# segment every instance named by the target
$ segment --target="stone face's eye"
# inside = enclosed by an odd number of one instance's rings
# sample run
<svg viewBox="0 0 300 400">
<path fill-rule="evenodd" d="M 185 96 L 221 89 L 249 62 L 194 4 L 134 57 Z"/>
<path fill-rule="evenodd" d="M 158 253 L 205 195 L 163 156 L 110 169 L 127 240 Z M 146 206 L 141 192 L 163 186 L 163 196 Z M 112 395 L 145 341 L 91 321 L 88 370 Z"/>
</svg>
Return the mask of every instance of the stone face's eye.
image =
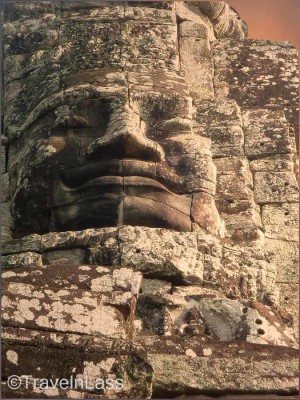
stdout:
<svg viewBox="0 0 300 400">
<path fill-rule="evenodd" d="M 109 101 L 105 99 L 91 99 L 89 100 L 84 100 L 74 104 L 69 105 L 62 120 L 61 128 L 65 135 L 73 139 L 77 142 L 80 149 L 80 155 L 83 156 L 87 153 L 88 148 L 95 139 L 102 137 L 106 134 L 108 122 L 109 122 L 111 114 L 111 105 Z"/>
<path fill-rule="evenodd" d="M 105 134 L 106 129 L 110 114 L 110 110 L 108 101 L 103 100 L 86 100 L 81 102 L 77 105 L 73 107 L 74 111 L 74 120 L 77 128 L 98 128 L 99 136 Z"/>
</svg>

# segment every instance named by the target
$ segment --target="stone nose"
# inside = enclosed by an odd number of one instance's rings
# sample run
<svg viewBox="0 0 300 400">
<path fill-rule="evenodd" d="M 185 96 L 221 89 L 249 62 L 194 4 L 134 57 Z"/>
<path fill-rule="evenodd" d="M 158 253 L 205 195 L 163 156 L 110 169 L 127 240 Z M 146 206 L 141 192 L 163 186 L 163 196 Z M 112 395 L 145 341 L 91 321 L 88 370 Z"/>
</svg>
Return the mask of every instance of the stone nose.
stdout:
<svg viewBox="0 0 300 400">
<path fill-rule="evenodd" d="M 88 149 L 88 156 L 95 158 L 115 158 L 119 159 L 130 158 L 138 159 L 144 161 L 159 162 L 164 160 L 165 156 L 164 152 L 161 146 L 155 142 L 147 138 L 145 134 L 145 126 L 140 117 L 136 112 L 127 105 L 126 105 L 121 108 L 115 109 L 111 114 L 105 135 L 92 142 Z"/>
</svg>

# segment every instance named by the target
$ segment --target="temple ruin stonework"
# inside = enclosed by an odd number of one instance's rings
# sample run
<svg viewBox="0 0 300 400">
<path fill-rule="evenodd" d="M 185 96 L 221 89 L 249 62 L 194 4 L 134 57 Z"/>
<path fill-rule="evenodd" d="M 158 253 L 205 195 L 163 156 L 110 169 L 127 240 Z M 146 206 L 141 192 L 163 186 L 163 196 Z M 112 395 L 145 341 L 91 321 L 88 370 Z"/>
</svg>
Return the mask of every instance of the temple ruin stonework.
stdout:
<svg viewBox="0 0 300 400">
<path fill-rule="evenodd" d="M 298 168 L 296 142 L 299 128 L 299 74 L 297 50 L 290 44 L 247 39 L 247 25 L 231 7 L 222 1 L 117 2 L 113 1 L 7 1 L 4 5 L 3 51 L 4 89 L 2 152 L 2 341 L 2 392 L 4 398 L 171 398 L 186 396 L 197 399 L 257 399 L 298 398 Z M 16 390 L 9 388 L 8 379 L 10 375 L 28 376 L 32 379 L 66 379 L 87 377 L 89 385 L 75 388 L 21 386 Z M 94 387 L 97 378 L 120 380 L 123 387 Z"/>
</svg>

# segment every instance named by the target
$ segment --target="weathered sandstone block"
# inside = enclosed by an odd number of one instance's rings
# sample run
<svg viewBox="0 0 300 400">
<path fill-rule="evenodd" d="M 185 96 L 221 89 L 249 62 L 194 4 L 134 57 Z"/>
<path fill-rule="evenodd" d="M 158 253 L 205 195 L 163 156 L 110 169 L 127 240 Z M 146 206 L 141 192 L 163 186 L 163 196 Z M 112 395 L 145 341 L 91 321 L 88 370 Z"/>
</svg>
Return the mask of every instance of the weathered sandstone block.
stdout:
<svg viewBox="0 0 300 400">
<path fill-rule="evenodd" d="M 277 267 L 277 281 L 284 283 L 284 282 L 297 283 L 299 279 L 299 270 L 298 265 L 299 251 L 298 242 L 280 240 L 270 239 L 266 239 L 265 244 L 265 248 L 268 253 Z"/>
<path fill-rule="evenodd" d="M 289 43 L 273 43 L 269 41 L 261 40 L 252 40 L 246 39 L 242 41 L 232 40 L 227 40 L 215 41 L 213 44 L 213 49 L 215 64 L 215 76 L 214 85 L 217 97 L 227 95 L 232 99 L 236 100 L 239 106 L 246 108 L 277 108 L 284 109 L 285 114 L 288 121 L 294 127 L 294 132 L 298 132 L 298 87 L 299 83 L 297 50 Z"/>
<path fill-rule="evenodd" d="M 143 346 L 151 348 L 149 359 L 154 368 L 153 397 L 167 397 L 171 395 L 179 395 L 189 392 L 201 394 L 213 389 L 215 393 L 222 393 L 224 388 L 234 390 L 238 386 L 238 391 L 255 393 L 270 388 L 276 392 L 287 393 L 296 392 L 298 383 L 298 361 L 297 350 L 287 348 L 283 350 L 274 346 L 262 345 L 229 343 L 218 342 L 213 343 L 191 338 L 188 342 L 185 338 L 158 338 L 148 337 L 138 340 Z M 247 370 L 251 377 L 250 381 L 248 375 L 243 372 Z M 249 359 L 249 354 L 253 355 Z"/>
<path fill-rule="evenodd" d="M 292 155 L 288 154 L 282 154 L 284 155 L 279 154 L 271 157 L 254 160 L 250 162 L 250 168 L 253 173 L 256 172 L 288 172 L 293 174 L 295 169 L 295 164 Z"/>
<path fill-rule="evenodd" d="M 254 174 L 254 186 L 255 200 L 257 203 L 262 205 L 270 203 L 283 203 L 287 202 L 292 203 L 297 203 L 299 198 L 298 193 L 298 186 L 295 175 L 289 173 L 283 172 L 272 172 L 274 173 L 266 172 L 258 172 Z"/>
<path fill-rule="evenodd" d="M 13 219 L 11 213 L 11 202 L 1 203 L 1 235 L 2 241 L 3 243 L 12 239 L 12 234 L 11 229 L 13 225 Z"/>
<path fill-rule="evenodd" d="M 153 369 L 147 360 L 145 352 L 142 347 L 119 339 L 113 339 L 101 336 L 81 335 L 73 333 L 54 333 L 38 330 L 30 330 L 22 328 L 4 327 L 2 337 L 4 341 L 2 355 L 2 362 L 4 377 L 9 376 L 12 367 L 15 374 L 22 375 L 26 374 L 36 379 L 51 379 L 54 375 L 58 379 L 68 379 L 72 376 L 78 380 L 80 386 L 80 379 L 88 379 L 88 391 L 83 387 L 76 390 L 53 388 L 35 390 L 30 384 L 28 390 L 24 390 L 24 395 L 34 398 L 48 397 L 81 398 L 93 398 L 102 399 L 106 397 L 133 398 L 146 398 L 151 397 Z M 111 379 L 120 379 L 124 386 L 111 388 L 106 384 L 102 390 L 95 388 L 98 377 L 104 380 Z M 8 397 L 15 396 L 15 391 L 10 389 L 5 385 L 2 393 Z M 67 363 L 60 362 L 62 351 L 68 361 Z"/>
<path fill-rule="evenodd" d="M 264 228 L 265 236 L 270 239 L 276 239 L 290 241 L 290 242 L 294 241 L 298 242 L 299 240 L 298 228 L 299 220 L 299 207 L 297 203 L 283 203 L 279 205 L 275 204 L 266 205 L 262 207 L 262 221 Z"/>
<path fill-rule="evenodd" d="M 254 343 L 278 345 L 296 347 L 296 339 L 291 328 L 284 325 L 287 317 L 293 318 L 289 313 L 282 317 L 275 309 L 254 301 L 236 300 L 222 298 L 219 292 L 195 286 L 192 288 L 185 288 L 175 287 L 170 291 L 150 293 L 142 293 L 138 299 L 136 312 L 137 322 L 140 321 L 140 331 L 148 334 L 165 335 L 165 336 L 176 335 L 188 337 L 193 336 L 198 336 L 200 340 L 204 338 L 209 338 L 213 340 L 230 341 L 244 341 Z"/>
<path fill-rule="evenodd" d="M 145 277 L 153 277 L 154 275 L 158 278 L 164 278 L 171 281 L 176 281 L 196 284 L 202 282 L 203 276 L 203 255 L 197 249 L 197 243 L 196 234 L 191 233 L 184 236 L 171 234 L 167 231 L 161 230 L 145 230 L 141 228 L 129 227 L 125 227 L 120 230 L 119 236 L 121 249 L 121 265 L 134 268 L 142 272 Z"/>
<path fill-rule="evenodd" d="M 181 66 L 185 72 L 187 82 L 190 86 L 193 95 L 202 100 L 208 100 L 214 98 L 214 91 L 212 82 L 213 74 L 213 63 L 208 36 L 208 31 L 205 24 L 197 24 L 190 21 L 184 21 L 179 26 L 179 36 L 180 58 Z"/>
<path fill-rule="evenodd" d="M 129 318 L 131 311 L 135 306 L 135 296 L 138 294 L 141 282 L 141 274 L 125 267 L 114 271 L 104 267 L 95 267 L 83 265 L 76 266 L 70 265 L 52 265 L 44 266 L 38 269 L 33 267 L 25 272 L 20 268 L 3 272 L 3 289 L 5 293 L 3 297 L 3 323 L 9 326 L 15 326 L 30 329 L 40 329 L 61 332 L 65 331 L 82 334 L 102 335 L 114 338 L 132 338 L 133 330 L 132 322 Z M 123 313 L 118 310 L 119 305 L 124 308 Z"/>
<path fill-rule="evenodd" d="M 141 1 L 91 1 L 6 1 L 4 7 L 4 95 L 2 157 L 3 314 L 3 397 L 45 398 L 159 398 L 190 397 L 199 400 L 211 398 L 275 400 L 279 394 L 289 399 L 297 392 L 297 292 L 298 272 L 297 203 L 298 199 L 296 138 L 298 130 L 298 60 L 296 49 L 291 44 L 247 39 L 247 27 L 235 10 L 223 1 Z M 59 379 L 86 376 L 92 387 L 62 390 L 58 388 L 10 391 L 6 380 L 12 374 Z M 122 379 L 123 387 L 97 389 L 93 386 L 99 378 Z"/>
<path fill-rule="evenodd" d="M 9 190 L 9 180 L 8 173 L 3 173 L 1 176 L 1 202 L 3 203 L 8 202 L 10 201 Z"/>
<path fill-rule="evenodd" d="M 6 171 L 6 149 L 2 142 L 3 140 L 1 136 L 1 174 L 4 174 Z"/>
<path fill-rule="evenodd" d="M 10 255 L 3 256 L 2 259 L 2 264 L 3 268 L 27 267 L 34 266 L 38 268 L 42 265 L 42 258 L 40 254 L 35 252 L 29 251 L 25 252 L 23 252 Z"/>
<path fill-rule="evenodd" d="M 272 111 L 264 109 L 259 110 L 255 109 L 256 110 L 248 110 L 243 113 L 243 122 L 245 137 L 245 153 L 250 159 L 256 157 L 267 156 L 277 154 L 282 154 L 291 153 L 292 149 L 291 142 L 289 135 L 289 126 L 285 116 L 284 111 Z"/>
</svg>

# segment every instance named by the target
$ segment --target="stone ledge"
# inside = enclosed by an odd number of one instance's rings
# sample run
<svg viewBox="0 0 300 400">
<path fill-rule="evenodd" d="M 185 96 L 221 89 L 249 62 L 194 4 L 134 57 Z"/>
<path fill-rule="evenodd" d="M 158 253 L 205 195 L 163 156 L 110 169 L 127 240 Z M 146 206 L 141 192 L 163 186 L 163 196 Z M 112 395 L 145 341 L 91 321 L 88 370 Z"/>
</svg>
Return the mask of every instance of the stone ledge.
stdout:
<svg viewBox="0 0 300 400">
<path fill-rule="evenodd" d="M 120 339 L 131 339 L 134 331 L 133 322 L 131 316 L 134 311 L 137 295 L 140 288 L 142 277 L 140 273 L 128 268 L 111 269 L 99 266 L 92 266 L 49 265 L 30 269 L 17 268 L 3 272 L 2 276 L 3 280 L 2 315 L 4 325 L 9 326 L 22 327 L 29 330 L 38 329 L 55 333 L 60 332 L 68 332 L 83 334 L 97 335 Z"/>
<path fill-rule="evenodd" d="M 82 231 L 54 232 L 43 235 L 33 235 L 3 243 L 3 269 L 16 267 L 33 268 L 48 264 L 54 265 L 81 264 L 132 268 L 143 273 L 144 278 L 154 278 L 164 280 L 176 285 L 207 285 L 229 295 L 239 296 L 245 298 L 246 292 L 239 289 L 241 279 L 248 288 L 247 295 L 251 294 L 251 298 L 261 300 L 271 291 L 274 284 L 276 267 L 273 263 L 267 262 L 264 253 L 260 247 L 256 246 L 245 248 L 244 243 L 239 245 L 226 239 L 218 239 L 204 232 L 177 232 L 172 230 L 157 228 L 124 226 L 117 228 L 86 229 Z"/>
<path fill-rule="evenodd" d="M 123 379 L 125 390 L 106 391 L 102 394 L 92 389 L 88 393 L 82 390 L 61 390 L 55 389 L 54 392 L 34 391 L 32 387 L 27 390 L 10 391 L 4 381 L 2 394 L 6 398 L 24 397 L 29 398 L 107 398 L 105 395 L 121 398 L 149 398 L 151 394 L 151 386 L 153 370 L 146 358 L 145 352 L 141 347 L 124 341 L 95 336 L 64 333 L 53 333 L 45 331 L 28 330 L 20 328 L 8 328 L 4 327 L 2 337 L 4 342 L 2 348 L 3 361 L 2 366 L 4 380 L 13 372 L 19 376 L 28 375 L 38 379 L 44 378 L 49 379 L 53 377 L 60 379 L 65 378 L 69 379 L 73 376 L 84 375 L 89 376 L 92 385 L 96 378 L 108 379 L 107 377 Z"/>
<path fill-rule="evenodd" d="M 217 342 L 210 343 L 191 338 L 188 342 L 185 338 L 163 337 L 146 337 L 138 341 L 146 350 L 149 360 L 154 369 L 153 386 L 153 397 L 174 397 L 183 394 L 200 394 L 209 391 L 220 395 L 225 392 L 255 393 L 268 392 L 287 395 L 297 393 L 298 387 L 298 350 L 290 349 L 276 346 L 260 345 L 233 342 L 229 343 Z"/>
</svg>

